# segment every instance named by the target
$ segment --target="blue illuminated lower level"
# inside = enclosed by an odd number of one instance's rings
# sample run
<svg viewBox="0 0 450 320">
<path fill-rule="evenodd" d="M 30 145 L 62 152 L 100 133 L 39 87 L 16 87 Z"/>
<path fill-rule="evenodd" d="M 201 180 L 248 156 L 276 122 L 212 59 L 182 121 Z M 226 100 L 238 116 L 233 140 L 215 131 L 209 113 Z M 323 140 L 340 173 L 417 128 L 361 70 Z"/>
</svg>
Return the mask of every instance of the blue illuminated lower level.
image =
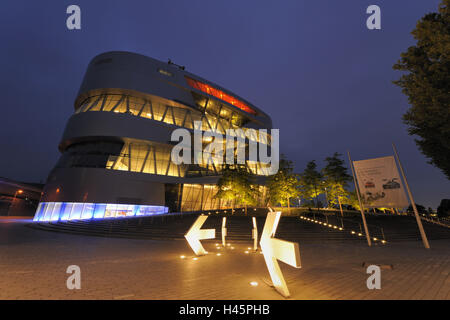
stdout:
<svg viewBox="0 0 450 320">
<path fill-rule="evenodd" d="M 141 205 L 117 204 L 91 203 L 58 202 L 57 202 L 40 202 L 32 221 L 55 221 L 78 220 L 112 218 L 143 216 L 154 215 L 168 213 L 168 207 L 163 206 Z"/>
</svg>

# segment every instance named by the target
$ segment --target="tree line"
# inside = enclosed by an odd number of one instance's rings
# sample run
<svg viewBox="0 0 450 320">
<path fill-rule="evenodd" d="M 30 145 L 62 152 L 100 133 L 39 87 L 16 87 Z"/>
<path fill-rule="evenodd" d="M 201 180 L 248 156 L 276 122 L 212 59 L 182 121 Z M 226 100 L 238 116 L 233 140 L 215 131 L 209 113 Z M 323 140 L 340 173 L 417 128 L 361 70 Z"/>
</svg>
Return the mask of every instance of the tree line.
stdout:
<svg viewBox="0 0 450 320">
<path fill-rule="evenodd" d="M 280 161 L 278 173 L 268 177 L 266 183 L 267 191 L 266 204 L 272 206 L 287 206 L 289 209 L 294 201 L 300 202 L 304 206 L 315 207 L 319 208 L 322 205 L 318 198 L 320 195 L 324 194 L 326 199 L 326 207 L 332 206 L 339 208 L 343 215 L 343 205 L 350 205 L 359 210 L 359 203 L 355 192 L 350 192 L 348 183 L 353 179 L 348 173 L 340 154 L 336 152 L 332 156 L 325 158 L 325 166 L 319 171 L 315 160 L 309 161 L 302 173 L 295 173 L 292 161 L 288 160 L 282 155 Z M 218 182 L 218 191 L 214 197 L 232 202 L 233 210 L 236 205 L 252 206 L 257 204 L 257 199 L 261 197 L 260 189 L 254 183 L 256 178 L 251 172 L 246 165 L 224 165 L 222 171 L 222 175 Z"/>
<path fill-rule="evenodd" d="M 321 194 L 325 195 L 326 202 L 325 207 L 333 206 L 340 209 L 342 215 L 344 205 L 351 205 L 359 209 L 356 193 L 354 194 L 349 189 L 349 182 L 353 179 L 348 173 L 340 154 L 336 152 L 331 156 L 325 158 L 325 166 L 319 171 L 315 160 L 310 161 L 306 164 L 306 168 L 300 173 L 294 173 L 292 162 L 283 157 L 280 161 L 280 168 L 279 172 L 268 179 L 267 185 L 269 196 L 269 203 L 272 205 L 278 205 L 290 207 L 293 200 L 301 201 L 302 206 L 319 208 L 323 206 L 318 198 Z"/>
</svg>

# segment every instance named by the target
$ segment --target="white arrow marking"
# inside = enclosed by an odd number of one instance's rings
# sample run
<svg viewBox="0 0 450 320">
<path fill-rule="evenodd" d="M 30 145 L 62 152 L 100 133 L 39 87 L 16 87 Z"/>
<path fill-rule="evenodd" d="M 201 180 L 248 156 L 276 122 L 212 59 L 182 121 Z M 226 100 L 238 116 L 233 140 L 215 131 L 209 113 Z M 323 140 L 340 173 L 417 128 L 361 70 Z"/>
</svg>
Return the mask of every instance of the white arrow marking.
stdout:
<svg viewBox="0 0 450 320">
<path fill-rule="evenodd" d="M 290 294 L 285 281 L 277 260 L 281 261 L 296 268 L 301 268 L 300 253 L 298 243 L 291 242 L 274 238 L 275 233 L 281 216 L 281 212 L 268 212 L 260 242 L 261 247 L 268 270 L 270 274 L 273 285 L 278 292 L 285 297 L 289 297 Z"/>
<path fill-rule="evenodd" d="M 200 215 L 193 224 L 189 230 L 185 235 L 187 241 L 193 250 L 196 255 L 204 255 L 207 253 L 200 242 L 200 240 L 207 239 L 215 239 L 215 229 L 203 229 L 205 230 L 200 229 L 208 217 L 208 216 L 204 215 Z"/>
</svg>

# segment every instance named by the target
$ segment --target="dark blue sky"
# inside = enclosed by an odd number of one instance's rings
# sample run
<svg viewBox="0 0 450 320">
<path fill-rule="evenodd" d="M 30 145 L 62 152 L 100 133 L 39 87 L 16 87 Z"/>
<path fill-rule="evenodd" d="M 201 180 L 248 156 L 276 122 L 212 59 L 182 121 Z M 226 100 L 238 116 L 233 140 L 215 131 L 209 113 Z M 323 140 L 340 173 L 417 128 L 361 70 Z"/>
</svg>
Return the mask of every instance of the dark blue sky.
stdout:
<svg viewBox="0 0 450 320">
<path fill-rule="evenodd" d="M 275 128 L 280 128 L 282 152 L 294 161 L 297 171 L 301 171 L 309 160 L 316 159 L 321 167 L 324 158 L 336 151 L 345 154 L 348 149 L 355 160 L 392 154 L 391 141 L 396 143 L 417 203 L 436 208 L 441 198 L 450 198 L 450 183 L 439 170 L 426 163 L 427 159 L 419 153 L 412 137 L 408 136 L 400 117 L 408 108 L 407 98 L 390 82 L 401 75 L 391 69 L 401 53 L 414 43 L 410 33 L 419 18 L 429 12 L 437 10 L 438 0 L 367 1 L 363 0 L 328 1 L 312 0 L 278 1 L 223 0 L 185 1 L 158 0 L 144 1 L 34 1 L 5 0 L 1 4 L 0 37 L 3 48 L 0 52 L 2 104 L 0 176 L 29 181 L 44 181 L 59 155 L 57 147 L 66 123 L 73 111 L 73 103 L 89 60 L 99 53 L 112 50 L 133 51 L 165 61 L 170 58 L 190 71 L 229 89 L 263 109 L 272 117 Z M 71 4 L 80 5 L 82 13 L 82 30 L 69 32 L 66 27 L 66 7 Z M 369 31 L 366 27 L 366 8 L 372 4 L 380 5 L 382 13 L 382 30 Z"/>
</svg>

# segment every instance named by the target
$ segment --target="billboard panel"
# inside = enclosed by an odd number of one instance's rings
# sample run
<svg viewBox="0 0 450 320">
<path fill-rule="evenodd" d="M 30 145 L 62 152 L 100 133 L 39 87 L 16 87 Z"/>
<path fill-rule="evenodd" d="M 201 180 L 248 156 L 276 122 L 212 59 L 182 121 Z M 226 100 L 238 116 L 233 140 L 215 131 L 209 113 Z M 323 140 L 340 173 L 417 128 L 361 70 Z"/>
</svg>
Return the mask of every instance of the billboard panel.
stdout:
<svg viewBox="0 0 450 320">
<path fill-rule="evenodd" d="M 407 207 L 409 203 L 406 196 L 402 182 L 400 178 L 395 160 L 393 156 L 384 157 L 357 161 L 353 161 L 353 163 L 358 184 L 361 195 L 361 200 L 364 206 L 368 208 L 378 207 L 399 208 Z"/>
</svg>

